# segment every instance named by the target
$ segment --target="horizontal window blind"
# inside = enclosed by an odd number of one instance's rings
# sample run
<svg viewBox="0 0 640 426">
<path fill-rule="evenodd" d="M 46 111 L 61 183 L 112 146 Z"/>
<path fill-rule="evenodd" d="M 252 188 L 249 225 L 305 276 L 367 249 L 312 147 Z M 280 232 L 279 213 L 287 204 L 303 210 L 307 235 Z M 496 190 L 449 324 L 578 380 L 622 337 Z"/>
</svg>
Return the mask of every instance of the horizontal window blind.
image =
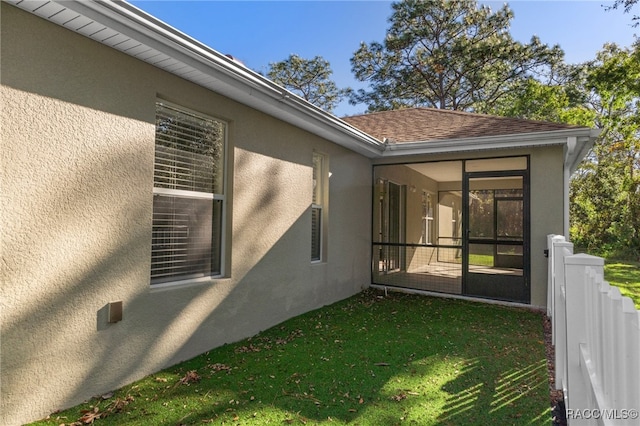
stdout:
<svg viewBox="0 0 640 426">
<path fill-rule="evenodd" d="M 212 227 L 213 207 L 211 200 L 174 197 L 155 194 L 154 203 L 152 246 L 152 261 L 151 276 L 153 284 L 173 280 L 177 277 L 190 278 L 209 275 L 212 269 L 211 247 L 214 236 L 214 231 Z"/>
<path fill-rule="evenodd" d="M 324 155 L 315 152 L 312 159 L 313 173 L 312 187 L 311 222 L 311 261 L 319 261 L 323 260 L 324 230 L 324 209 L 326 205 L 325 192 L 327 182 L 326 159 Z"/>
<path fill-rule="evenodd" d="M 225 124 L 221 122 L 159 102 L 156 105 L 156 141 L 154 174 L 153 220 L 151 274 L 151 285 L 221 274 L 221 249 L 224 194 L 222 194 L 222 161 L 224 154 Z"/>
<path fill-rule="evenodd" d="M 322 234 L 322 208 L 318 206 L 314 205 L 311 210 L 312 214 L 311 258 L 312 261 L 316 261 L 321 260 L 321 254 L 322 246 L 321 248 Z"/>
<path fill-rule="evenodd" d="M 156 129 L 155 174 L 154 183 L 156 187 L 214 193 L 222 193 L 222 163 L 224 147 L 225 129 L 224 123 L 189 112 L 179 110 L 169 105 L 157 103 Z"/>
</svg>

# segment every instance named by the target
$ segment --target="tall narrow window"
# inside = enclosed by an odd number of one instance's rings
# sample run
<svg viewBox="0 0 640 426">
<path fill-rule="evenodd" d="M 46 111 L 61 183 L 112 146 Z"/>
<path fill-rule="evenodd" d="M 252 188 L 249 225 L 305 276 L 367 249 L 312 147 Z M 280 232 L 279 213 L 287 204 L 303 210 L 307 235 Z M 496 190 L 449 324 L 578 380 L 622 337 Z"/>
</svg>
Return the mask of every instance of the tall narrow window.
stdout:
<svg viewBox="0 0 640 426">
<path fill-rule="evenodd" d="M 223 213 L 225 200 L 224 189 L 224 157 L 226 133 L 225 123 L 198 113 L 160 101 L 156 105 L 156 134 L 154 171 L 151 285 L 222 274 Z"/>
<path fill-rule="evenodd" d="M 426 191 L 422 191 L 422 244 L 433 244 L 433 231 L 434 225 L 433 216 L 434 212 L 433 203 L 433 198 L 431 194 Z"/>
<path fill-rule="evenodd" d="M 311 238 L 311 261 L 321 261 L 323 256 L 324 233 L 325 233 L 324 225 L 325 221 L 324 217 L 326 213 L 326 205 L 328 177 L 326 161 L 326 157 L 318 153 L 313 153 L 313 178 L 312 201 L 311 211 L 312 215 Z"/>
</svg>

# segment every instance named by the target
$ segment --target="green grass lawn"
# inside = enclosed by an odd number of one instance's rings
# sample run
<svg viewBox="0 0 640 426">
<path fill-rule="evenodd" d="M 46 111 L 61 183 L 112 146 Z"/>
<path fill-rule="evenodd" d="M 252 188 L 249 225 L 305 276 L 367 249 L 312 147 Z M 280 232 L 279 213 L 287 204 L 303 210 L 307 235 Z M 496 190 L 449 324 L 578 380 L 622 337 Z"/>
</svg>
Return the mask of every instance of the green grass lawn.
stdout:
<svg viewBox="0 0 640 426">
<path fill-rule="evenodd" d="M 492 255 L 491 255 L 470 254 L 469 257 L 469 264 L 471 265 L 482 266 L 493 267 L 494 265 L 494 259 Z"/>
<path fill-rule="evenodd" d="M 636 308 L 640 309 L 640 262 L 608 260 L 605 262 L 604 273 L 604 278 L 612 285 L 619 287 L 623 296 L 629 297 L 634 301 Z"/>
<path fill-rule="evenodd" d="M 65 425 L 94 418 L 97 425 L 194 425 L 198 424 L 241 425 L 325 424 L 330 425 L 550 425 L 550 397 L 542 328 L 542 315 L 531 311 L 486 304 L 397 293 L 385 293 L 369 290 L 344 301 L 297 317 L 248 339 L 221 347 L 125 387 L 109 395 L 56 414 L 36 424 Z"/>
</svg>

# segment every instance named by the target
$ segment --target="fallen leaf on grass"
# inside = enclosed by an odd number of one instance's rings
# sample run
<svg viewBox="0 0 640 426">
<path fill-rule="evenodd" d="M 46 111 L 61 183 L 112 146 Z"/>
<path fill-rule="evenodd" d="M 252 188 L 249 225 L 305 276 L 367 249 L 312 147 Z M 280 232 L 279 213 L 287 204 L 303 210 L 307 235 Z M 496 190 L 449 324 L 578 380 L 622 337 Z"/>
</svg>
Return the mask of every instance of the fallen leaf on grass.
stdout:
<svg viewBox="0 0 640 426">
<path fill-rule="evenodd" d="M 104 416 L 105 416 L 105 413 L 101 412 L 97 406 L 90 410 L 82 410 L 81 413 L 84 413 L 83 414 L 79 420 L 81 422 L 84 424 L 90 424 L 94 423 L 95 420 L 99 419 Z"/>
<path fill-rule="evenodd" d="M 221 363 L 214 363 L 216 364 L 212 364 L 208 365 L 208 368 L 212 369 L 214 371 L 230 371 L 231 369 L 231 367 Z"/>
<path fill-rule="evenodd" d="M 321 405 L 321 401 L 318 399 L 312 394 L 307 394 L 306 392 L 302 393 L 290 393 L 286 391 L 283 388 L 282 393 L 285 397 L 286 396 L 301 400 L 305 399 L 310 400 L 316 405 Z"/>
<path fill-rule="evenodd" d="M 196 370 L 191 370 L 186 373 L 184 377 L 183 377 L 179 380 L 178 384 L 188 384 L 199 381 L 200 380 L 200 376 L 198 374 Z"/>
<path fill-rule="evenodd" d="M 260 348 L 255 346 L 251 344 L 247 346 L 243 346 L 236 348 L 234 352 L 237 354 L 242 353 L 256 352 L 260 352 L 261 350 Z"/>
<path fill-rule="evenodd" d="M 124 407 L 135 400 L 133 396 L 129 395 L 124 399 L 118 398 L 108 407 L 106 411 L 109 413 L 119 412 L 123 411 Z"/>
<path fill-rule="evenodd" d="M 406 394 L 402 392 L 398 394 L 391 397 L 391 399 L 395 401 L 399 401 L 403 400 L 407 398 L 407 394 Z"/>
</svg>

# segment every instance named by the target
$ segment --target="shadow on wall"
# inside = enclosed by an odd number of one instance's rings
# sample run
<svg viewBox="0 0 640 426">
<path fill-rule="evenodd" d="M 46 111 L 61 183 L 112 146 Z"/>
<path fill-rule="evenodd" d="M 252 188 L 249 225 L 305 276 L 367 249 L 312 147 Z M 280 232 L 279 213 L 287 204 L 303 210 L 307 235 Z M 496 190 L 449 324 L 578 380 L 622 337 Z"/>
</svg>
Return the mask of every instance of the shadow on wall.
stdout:
<svg viewBox="0 0 640 426">
<path fill-rule="evenodd" d="M 30 170 L 21 170 L 21 164 L 5 167 L 5 181 L 12 190 L 5 211 L 6 235 L 3 242 L 6 283 L 3 287 L 2 355 L 2 416 L 8 424 L 42 413 L 43 409 L 79 400 L 69 389 L 82 382 L 83 396 L 135 374 L 136 368 L 125 367 L 130 360 L 134 363 L 143 362 L 145 354 L 124 353 L 123 348 L 130 337 L 131 324 L 129 320 L 107 327 L 97 322 L 97 314 L 107 301 L 125 300 L 125 308 L 136 303 L 145 294 L 141 287 L 147 279 L 143 271 L 149 257 L 149 228 L 141 225 L 149 223 L 151 199 L 145 191 L 116 191 L 115 187 L 101 186 L 101 182 L 118 183 L 120 174 L 124 180 L 138 174 L 128 151 L 100 156 L 85 164 L 77 163 L 79 158 L 67 152 L 58 157 L 56 167 L 62 166 L 58 177 L 50 164 L 36 165 L 37 173 L 29 175 Z M 152 342 L 154 336 L 148 336 L 140 346 Z M 111 364 L 120 365 L 120 369 L 114 371 Z M 123 189 L 132 189 L 129 182 Z M 22 147 L 34 150 L 38 147 Z"/>
<path fill-rule="evenodd" d="M 192 357 L 197 350 L 181 347 L 193 345 L 192 337 L 204 323 L 211 322 L 220 299 L 203 298 L 214 286 L 206 285 L 187 288 L 177 297 L 169 292 L 152 294 L 149 290 L 152 194 L 149 179 L 143 177 L 149 166 L 139 172 L 139 159 L 151 159 L 140 141 L 131 141 L 124 146 L 137 148 L 95 156 L 90 162 L 83 163 L 70 155 L 58 162 L 69 166 L 68 170 L 61 169 L 59 179 L 49 165 L 37 167 L 48 177 L 20 175 L 20 170 L 4 169 L 15 185 L 5 210 L 5 223 L 8 236 L 3 240 L 5 284 L 2 289 L 3 310 L 2 333 L 2 424 L 11 424 L 47 414 L 57 408 L 69 406 L 112 389 L 171 364 L 181 351 Z M 105 304 L 112 301 L 124 301 L 124 316 L 122 322 L 107 324 L 105 316 Z M 208 337 L 200 352 L 234 338 L 226 329 L 217 342 Z M 260 202 L 269 212 L 272 194 Z M 150 187 L 140 189 L 138 182 L 147 182 Z M 54 187 L 52 191 L 42 191 L 43 186 Z M 233 314 L 225 320 L 234 322 Z"/>
<path fill-rule="evenodd" d="M 70 406 L 220 345 L 246 337 L 301 313 L 358 292 L 360 283 L 348 283 L 353 274 L 338 275 L 324 265 L 310 265 L 311 144 L 300 141 L 311 135 L 244 107 L 161 72 L 148 65 L 30 15 L 2 2 L 2 151 L 3 212 L 2 257 L 2 335 L 0 424 L 13 424 L 44 416 L 56 409 Z M 210 283 L 158 291 L 149 287 L 151 241 L 155 86 L 175 82 L 174 92 L 184 89 L 237 111 L 236 122 L 266 121 L 270 129 L 263 134 L 239 134 L 247 130 L 238 125 L 236 141 L 254 145 L 235 154 L 234 191 L 226 201 L 233 204 L 232 231 L 228 245 L 233 248 L 231 277 Z M 107 324 L 103 315 L 106 303 L 123 301 L 123 320 L 114 324 Z M 344 251 L 343 265 L 360 263 L 360 253 Z M 369 209 L 370 199 L 366 197 L 362 209 Z M 257 132 L 260 126 L 246 126 Z"/>
<path fill-rule="evenodd" d="M 311 166 L 272 157 L 265 153 L 236 148 L 234 171 L 232 264 L 231 281 L 219 288 L 227 293 L 223 303 L 218 304 L 202 322 L 203 326 L 195 329 L 171 363 L 190 358 L 213 347 L 253 335 L 294 316 L 350 296 L 361 290 L 352 275 L 333 273 L 326 264 L 311 265 L 311 215 L 310 206 L 311 194 Z M 216 334 L 216 344 L 204 347 L 202 342 L 210 341 L 212 333 Z M 358 252 L 345 255 L 346 260 L 359 258 Z"/>
<path fill-rule="evenodd" d="M 128 140 L 111 148 L 69 144 L 57 159 L 25 169 L 20 162 L 5 171 L 16 191 L 8 200 L 6 222 L 9 235 L 4 242 L 7 285 L 3 289 L 2 423 L 10 424 L 43 416 L 56 409 L 70 406 L 225 343 L 247 337 L 298 314 L 351 295 L 358 291 L 347 275 L 327 283 L 327 273 L 311 274 L 311 268 L 326 268 L 310 265 L 310 211 L 305 199 L 310 199 L 309 179 L 299 179 L 300 173 L 312 175 L 310 167 L 271 158 L 255 159 L 263 154 L 239 151 L 236 165 L 241 175 L 236 178 L 233 246 L 234 250 L 232 278 L 214 283 L 156 292 L 149 289 L 152 192 L 151 188 L 153 125 L 138 122 L 151 137 L 146 140 Z M 113 324 L 105 323 L 104 306 L 111 301 L 124 301 L 123 321 Z M 128 133 L 126 129 L 111 138 L 117 139 Z M 24 147 L 37 152 L 39 147 Z"/>
</svg>

